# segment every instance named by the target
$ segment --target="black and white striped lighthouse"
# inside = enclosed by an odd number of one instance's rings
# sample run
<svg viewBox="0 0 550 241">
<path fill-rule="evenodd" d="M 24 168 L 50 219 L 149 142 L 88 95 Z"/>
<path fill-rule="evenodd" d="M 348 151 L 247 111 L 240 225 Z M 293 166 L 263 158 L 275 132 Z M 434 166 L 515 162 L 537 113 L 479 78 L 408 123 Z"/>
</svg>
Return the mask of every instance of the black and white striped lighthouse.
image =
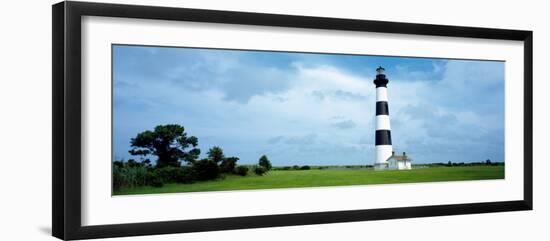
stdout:
<svg viewBox="0 0 550 241">
<path fill-rule="evenodd" d="M 376 157 L 374 165 L 375 170 L 386 169 L 388 168 L 388 160 L 392 155 L 392 151 L 391 130 L 390 126 L 388 102 L 387 85 L 389 82 L 384 73 L 385 69 L 380 66 L 376 69 L 377 73 L 376 78 L 373 82 L 376 86 L 376 128 L 375 141 Z"/>
</svg>

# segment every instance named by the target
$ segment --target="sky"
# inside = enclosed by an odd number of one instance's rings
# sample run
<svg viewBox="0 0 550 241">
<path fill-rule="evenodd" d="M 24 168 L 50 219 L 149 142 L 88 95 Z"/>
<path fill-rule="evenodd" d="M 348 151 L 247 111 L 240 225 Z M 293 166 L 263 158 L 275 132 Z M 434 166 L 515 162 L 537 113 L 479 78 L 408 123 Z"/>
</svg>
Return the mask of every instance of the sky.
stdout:
<svg viewBox="0 0 550 241">
<path fill-rule="evenodd" d="M 184 48 L 113 45 L 113 155 L 115 159 L 140 159 L 129 154 L 130 140 L 140 132 L 165 124 L 179 124 L 185 127 L 186 134 L 198 137 L 202 158 L 212 146 L 221 146 L 226 156 L 238 156 L 241 164 L 256 164 L 261 155 L 267 155 L 274 166 L 303 165 L 372 165 L 375 159 L 375 87 L 373 83 L 378 65 L 386 69 L 393 148 L 397 153 L 406 152 L 413 160 L 413 164 L 438 162 L 504 161 L 504 62 L 496 61 L 464 60 L 356 55 Z"/>
</svg>

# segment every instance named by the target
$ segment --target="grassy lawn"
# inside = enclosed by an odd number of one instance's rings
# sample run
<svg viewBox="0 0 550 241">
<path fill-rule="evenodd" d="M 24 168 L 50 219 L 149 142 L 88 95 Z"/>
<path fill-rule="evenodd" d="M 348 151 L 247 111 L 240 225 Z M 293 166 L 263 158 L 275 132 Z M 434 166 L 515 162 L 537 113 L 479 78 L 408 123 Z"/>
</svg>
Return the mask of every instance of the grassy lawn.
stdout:
<svg viewBox="0 0 550 241">
<path fill-rule="evenodd" d="M 220 179 L 189 184 L 166 184 L 160 188 L 146 186 L 129 189 L 123 189 L 114 193 L 114 195 L 190 192 L 237 190 L 263 189 L 282 188 L 311 187 L 357 185 L 380 184 L 404 183 L 471 180 L 504 179 L 504 166 L 469 166 L 467 167 L 442 167 L 422 168 L 404 171 L 375 171 L 367 169 L 363 169 L 355 170 L 351 169 L 337 170 L 305 170 L 271 171 L 263 176 L 257 176 L 252 173 L 244 177 L 233 175 L 228 175 Z"/>
</svg>

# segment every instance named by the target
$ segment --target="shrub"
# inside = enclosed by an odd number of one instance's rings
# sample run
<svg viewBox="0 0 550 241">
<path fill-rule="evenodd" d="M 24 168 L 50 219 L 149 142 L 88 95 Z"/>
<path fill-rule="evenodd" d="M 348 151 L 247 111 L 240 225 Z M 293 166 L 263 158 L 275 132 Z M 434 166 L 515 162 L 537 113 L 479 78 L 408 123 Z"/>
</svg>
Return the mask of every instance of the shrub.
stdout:
<svg viewBox="0 0 550 241">
<path fill-rule="evenodd" d="M 220 173 L 220 170 L 216 162 L 211 160 L 205 159 L 194 162 L 192 167 L 193 171 L 196 176 L 197 180 L 209 180 L 214 179 L 218 177 Z"/>
<path fill-rule="evenodd" d="M 303 165 L 305 166 L 300 167 L 300 170 L 310 170 L 311 168 L 311 167 L 307 165 Z"/>
<path fill-rule="evenodd" d="M 158 179 L 155 179 L 151 184 L 151 186 L 156 187 L 158 188 L 163 187 L 164 184 Z"/>
<path fill-rule="evenodd" d="M 118 163 L 113 163 L 113 189 L 116 191 L 123 187 L 130 188 L 147 185 L 155 187 L 161 187 L 167 183 L 191 183 L 197 179 L 191 167 L 172 167 L 168 166 L 161 168 L 154 168 L 156 169 L 148 168 L 143 165 L 137 165 L 131 162 L 122 164 Z"/>
<path fill-rule="evenodd" d="M 118 190 L 123 187 L 127 187 L 132 188 L 138 186 L 147 185 L 147 168 L 143 166 L 139 166 L 133 165 L 131 166 L 126 163 L 117 162 L 113 162 L 112 169 L 112 185 L 114 190 Z"/>
<path fill-rule="evenodd" d="M 117 167 L 122 168 L 124 164 L 124 162 L 122 161 L 113 161 L 113 165 Z"/>
<path fill-rule="evenodd" d="M 174 167 L 168 166 L 164 166 L 166 167 L 161 167 L 154 169 L 152 175 L 150 176 L 154 179 L 158 180 L 163 183 L 171 183 L 175 182 L 177 169 Z"/>
<path fill-rule="evenodd" d="M 238 175 L 242 176 L 246 176 L 248 174 L 249 168 L 245 166 L 237 166 L 235 169 L 235 173 Z"/>
<path fill-rule="evenodd" d="M 254 171 L 255 174 L 259 176 L 260 176 L 264 175 L 267 171 L 267 169 L 265 167 L 261 166 L 255 166 L 253 171 Z"/>
<path fill-rule="evenodd" d="M 161 168 L 157 168 L 153 171 L 160 180 L 161 182 L 166 183 L 172 183 L 187 182 L 191 179 L 192 181 L 193 177 L 189 167 L 180 167 L 166 166 Z"/>
<path fill-rule="evenodd" d="M 119 190 L 125 183 L 123 171 L 123 167 L 116 164 L 113 164 L 112 169 L 112 180 L 113 190 Z"/>
<path fill-rule="evenodd" d="M 187 167 L 183 167 L 179 168 L 179 169 L 176 176 L 176 182 L 181 183 L 192 183 L 197 180 L 197 176 L 195 172 L 192 167 L 185 166 Z"/>
<path fill-rule="evenodd" d="M 164 184 L 162 180 L 159 176 L 157 171 L 151 171 L 148 173 L 147 180 L 147 184 L 154 187 L 162 187 Z"/>
<path fill-rule="evenodd" d="M 151 169 L 149 172 L 148 181 L 147 179 L 147 184 L 152 186 L 156 182 L 160 182 L 165 184 L 168 183 L 192 183 L 197 179 L 193 169 L 188 166 L 176 167 L 168 166 L 164 166 L 166 167 Z"/>
<path fill-rule="evenodd" d="M 223 173 L 233 173 L 235 170 L 236 164 L 239 159 L 238 157 L 226 157 L 228 158 L 224 158 L 220 165 L 220 171 Z"/>
</svg>

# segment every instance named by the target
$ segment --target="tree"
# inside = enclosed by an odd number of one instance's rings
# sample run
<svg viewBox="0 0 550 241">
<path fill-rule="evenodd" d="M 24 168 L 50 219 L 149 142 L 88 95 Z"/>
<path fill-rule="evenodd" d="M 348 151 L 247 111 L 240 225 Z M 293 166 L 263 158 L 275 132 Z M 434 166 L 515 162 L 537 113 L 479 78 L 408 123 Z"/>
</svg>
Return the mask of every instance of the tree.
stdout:
<svg viewBox="0 0 550 241">
<path fill-rule="evenodd" d="M 152 167 L 151 162 L 149 159 L 144 159 L 146 160 L 142 161 L 142 163 L 144 166 L 149 168 Z"/>
<path fill-rule="evenodd" d="M 265 168 L 267 172 L 268 171 L 271 170 L 272 166 L 270 161 L 267 157 L 266 155 L 262 155 L 259 160 L 258 166 L 259 165 Z"/>
<path fill-rule="evenodd" d="M 215 163 L 219 165 L 220 172 L 225 173 L 231 173 L 235 171 L 236 164 L 239 159 L 238 157 L 226 157 L 223 153 L 223 149 L 217 146 L 213 146 L 215 147 L 210 148 L 207 154 L 208 155 L 208 159 Z"/>
<path fill-rule="evenodd" d="M 488 158 L 485 162 L 486 165 L 491 165 L 491 160 L 489 159 Z"/>
<path fill-rule="evenodd" d="M 218 163 L 222 162 L 225 158 L 224 154 L 223 153 L 223 149 L 217 146 L 213 146 L 215 147 L 210 148 L 208 152 L 207 151 L 208 158 L 216 163 Z"/>
<path fill-rule="evenodd" d="M 128 151 L 132 155 L 148 156 L 153 155 L 158 157 L 156 164 L 157 167 L 172 166 L 180 166 L 180 160 L 183 160 L 189 163 L 193 163 L 198 157 L 200 153 L 200 149 L 196 148 L 198 144 L 198 139 L 194 136 L 190 136 L 188 137 L 183 126 L 176 124 L 171 124 L 167 125 L 159 125 L 155 127 L 153 131 L 147 130 L 138 134 L 135 138 L 132 138 L 130 142 L 132 149 Z"/>
</svg>

